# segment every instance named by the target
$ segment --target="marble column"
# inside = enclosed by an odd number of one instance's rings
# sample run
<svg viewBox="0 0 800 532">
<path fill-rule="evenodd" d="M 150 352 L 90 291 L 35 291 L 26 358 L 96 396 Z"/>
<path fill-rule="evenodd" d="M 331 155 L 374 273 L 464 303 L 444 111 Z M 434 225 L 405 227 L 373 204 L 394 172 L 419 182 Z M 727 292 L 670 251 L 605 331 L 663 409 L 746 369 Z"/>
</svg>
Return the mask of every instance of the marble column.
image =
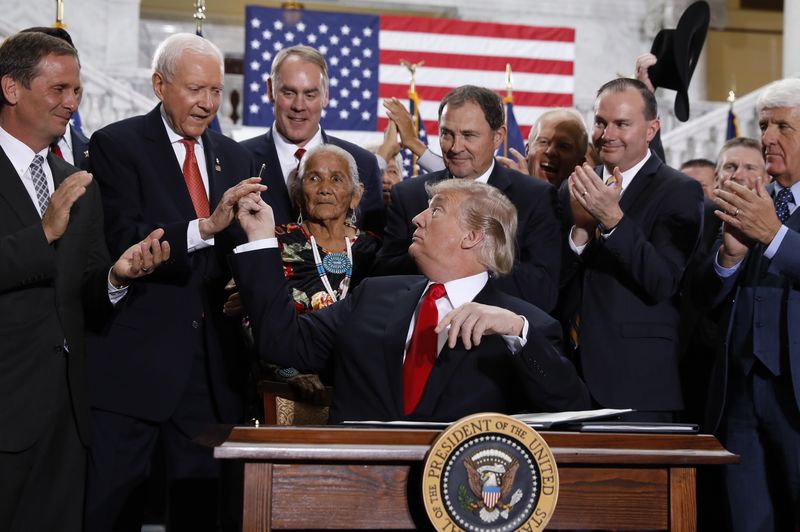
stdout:
<svg viewBox="0 0 800 532">
<path fill-rule="evenodd" d="M 800 21 L 800 0 L 784 0 L 783 23 L 783 63 L 782 67 L 783 77 L 800 76 L 800 26 L 797 21 Z"/>
</svg>

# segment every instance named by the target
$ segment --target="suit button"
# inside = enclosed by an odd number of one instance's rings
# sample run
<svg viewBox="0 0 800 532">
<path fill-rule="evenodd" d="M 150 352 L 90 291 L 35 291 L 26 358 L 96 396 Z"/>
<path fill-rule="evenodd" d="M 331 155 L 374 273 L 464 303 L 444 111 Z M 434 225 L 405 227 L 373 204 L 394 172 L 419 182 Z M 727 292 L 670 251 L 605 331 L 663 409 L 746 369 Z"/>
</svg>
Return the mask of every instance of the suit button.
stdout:
<svg viewBox="0 0 800 532">
<path fill-rule="evenodd" d="M 760 301 L 758 302 L 762 301 L 762 296 L 755 296 L 755 301 Z"/>
<path fill-rule="evenodd" d="M 193 320 L 192 323 L 192 327 L 196 329 L 200 327 L 200 325 L 198 321 L 197 320 Z"/>
</svg>

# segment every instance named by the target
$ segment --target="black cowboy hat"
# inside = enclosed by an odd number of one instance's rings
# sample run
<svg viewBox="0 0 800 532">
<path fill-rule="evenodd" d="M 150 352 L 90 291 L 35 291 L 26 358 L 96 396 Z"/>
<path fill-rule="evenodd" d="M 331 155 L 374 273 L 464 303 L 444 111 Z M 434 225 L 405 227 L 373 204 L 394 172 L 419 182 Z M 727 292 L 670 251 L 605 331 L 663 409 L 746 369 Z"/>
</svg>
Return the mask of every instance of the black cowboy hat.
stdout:
<svg viewBox="0 0 800 532">
<path fill-rule="evenodd" d="M 647 70 L 654 87 L 663 87 L 677 91 L 674 107 L 676 117 L 681 121 L 686 121 L 689 117 L 689 108 L 688 87 L 706 38 L 710 17 L 710 10 L 707 2 L 702 0 L 692 3 L 682 14 L 675 29 L 663 29 L 656 35 L 650 52 L 657 57 L 658 62 Z"/>
</svg>

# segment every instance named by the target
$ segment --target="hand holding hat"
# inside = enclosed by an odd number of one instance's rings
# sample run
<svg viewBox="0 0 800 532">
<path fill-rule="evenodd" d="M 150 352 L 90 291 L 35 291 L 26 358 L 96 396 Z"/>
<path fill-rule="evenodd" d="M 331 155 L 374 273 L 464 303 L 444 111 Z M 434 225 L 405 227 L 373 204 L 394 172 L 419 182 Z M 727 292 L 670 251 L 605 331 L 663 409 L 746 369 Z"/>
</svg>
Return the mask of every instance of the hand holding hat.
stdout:
<svg viewBox="0 0 800 532">
<path fill-rule="evenodd" d="M 710 10 L 707 2 L 701 0 L 690 5 L 681 16 L 675 29 L 663 29 L 656 35 L 650 52 L 658 61 L 648 68 L 648 76 L 653 86 L 677 90 L 674 108 L 676 117 L 682 122 L 689 119 L 689 105 L 688 90 L 690 81 L 705 41 L 710 19 Z"/>
</svg>

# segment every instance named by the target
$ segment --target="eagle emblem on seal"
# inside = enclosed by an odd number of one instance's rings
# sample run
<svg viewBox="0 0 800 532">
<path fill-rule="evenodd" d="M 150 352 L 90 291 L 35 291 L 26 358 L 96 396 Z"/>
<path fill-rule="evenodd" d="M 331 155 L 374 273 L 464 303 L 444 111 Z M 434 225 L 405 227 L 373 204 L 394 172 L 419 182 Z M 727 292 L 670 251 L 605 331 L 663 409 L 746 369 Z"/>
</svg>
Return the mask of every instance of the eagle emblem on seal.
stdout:
<svg viewBox="0 0 800 532">
<path fill-rule="evenodd" d="M 522 490 L 518 489 L 512 494 L 514 479 L 520 465 L 518 461 L 502 451 L 495 449 L 483 449 L 466 458 L 463 462 L 467 475 L 471 495 L 462 484 L 459 488 L 459 500 L 463 508 L 472 512 L 477 511 L 482 521 L 486 523 L 493 523 L 500 517 L 507 519 L 510 511 L 513 507 L 523 496 Z"/>
</svg>

